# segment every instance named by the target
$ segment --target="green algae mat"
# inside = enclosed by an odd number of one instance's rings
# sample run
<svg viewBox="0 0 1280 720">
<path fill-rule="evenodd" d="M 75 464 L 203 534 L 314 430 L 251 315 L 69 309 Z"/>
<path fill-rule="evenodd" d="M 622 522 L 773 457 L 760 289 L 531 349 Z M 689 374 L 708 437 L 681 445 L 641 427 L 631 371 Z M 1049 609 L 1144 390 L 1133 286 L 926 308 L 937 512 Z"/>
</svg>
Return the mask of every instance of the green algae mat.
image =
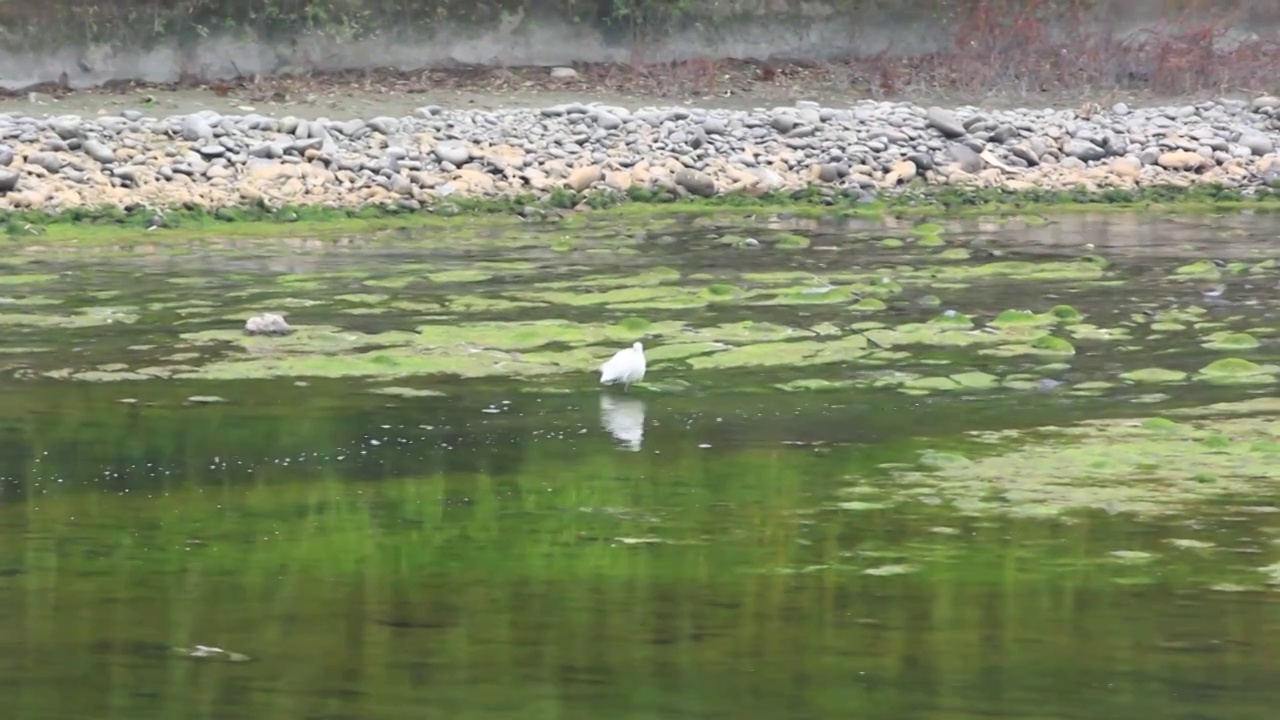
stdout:
<svg viewBox="0 0 1280 720">
<path fill-rule="evenodd" d="M 1206 234 L 1227 235 L 1225 243 L 1197 244 L 1187 221 L 1163 220 L 1171 240 L 1126 216 L 980 219 L 957 223 L 700 216 L 639 221 L 583 221 L 568 235 L 564 227 L 510 226 L 453 237 L 438 229 L 357 239 L 139 244 L 79 250 L 24 246 L 5 258 L 0 283 L 0 328 L 4 328 L 4 371 L 14 376 L 86 382 L 342 378 L 371 384 L 414 379 L 431 384 L 471 378 L 518 379 L 529 392 L 580 388 L 603 359 L 637 339 L 645 342 L 650 362 L 648 391 L 714 386 L 722 378 L 796 392 L 887 386 L 909 395 L 1029 390 L 1051 385 L 1069 393 L 1104 393 L 1113 388 L 1145 387 L 1161 392 L 1186 384 L 1272 384 L 1280 374 L 1266 350 L 1279 331 L 1268 305 L 1280 273 L 1266 243 L 1249 241 L 1248 221 L 1204 220 Z M 244 320 L 267 311 L 283 314 L 297 331 L 285 338 L 245 337 Z M 1112 248 L 1093 242 L 1103 228 L 1141 227 L 1154 244 L 1147 253 L 1128 246 L 1117 230 Z"/>
</svg>

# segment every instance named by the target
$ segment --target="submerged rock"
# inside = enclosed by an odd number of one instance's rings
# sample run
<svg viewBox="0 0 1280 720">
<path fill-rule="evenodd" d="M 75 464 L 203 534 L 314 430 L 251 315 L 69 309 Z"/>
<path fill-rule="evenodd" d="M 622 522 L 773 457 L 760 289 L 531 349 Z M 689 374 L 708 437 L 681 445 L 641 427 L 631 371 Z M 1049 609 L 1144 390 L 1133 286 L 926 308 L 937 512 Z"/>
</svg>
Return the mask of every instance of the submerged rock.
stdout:
<svg viewBox="0 0 1280 720">
<path fill-rule="evenodd" d="M 278 336 L 288 335 L 294 331 L 288 324 L 281 315 L 270 313 L 265 313 L 251 317 L 245 322 L 244 333 L 251 336 L 261 335 Z"/>
<path fill-rule="evenodd" d="M 196 645 L 192 647 L 175 647 L 171 649 L 174 655 L 195 659 L 210 660 L 239 663 L 252 661 L 251 657 L 245 654 L 231 651 L 212 646 Z"/>
</svg>

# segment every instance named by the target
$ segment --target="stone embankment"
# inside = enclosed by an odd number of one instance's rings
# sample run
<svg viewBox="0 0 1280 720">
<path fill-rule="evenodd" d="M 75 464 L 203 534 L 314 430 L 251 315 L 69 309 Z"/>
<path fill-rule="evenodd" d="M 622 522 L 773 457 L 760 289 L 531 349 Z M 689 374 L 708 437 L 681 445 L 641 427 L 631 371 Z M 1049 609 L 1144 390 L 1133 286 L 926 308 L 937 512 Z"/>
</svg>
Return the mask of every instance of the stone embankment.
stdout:
<svg viewBox="0 0 1280 720">
<path fill-rule="evenodd" d="M 422 207 L 464 198 L 547 196 L 559 189 L 628 191 L 641 188 L 704 197 L 733 192 L 756 194 L 823 186 L 858 197 L 923 184 L 1028 189 L 1103 189 L 1214 183 L 1247 191 L 1265 184 L 1280 187 L 1280 97 L 1259 97 L 1250 102 L 1229 100 L 1155 108 L 1085 106 L 1075 110 L 985 110 L 969 107 L 955 109 L 866 101 L 842 109 L 801 102 L 794 107 L 747 111 L 657 108 L 635 109 L 575 103 L 536 110 L 460 111 L 424 106 L 411 117 L 334 120 L 204 113 L 155 119 L 135 110 L 89 118 L 0 115 L 0 209 L 36 209 L 54 213 L 78 207 L 232 207 L 252 204 Z"/>
</svg>

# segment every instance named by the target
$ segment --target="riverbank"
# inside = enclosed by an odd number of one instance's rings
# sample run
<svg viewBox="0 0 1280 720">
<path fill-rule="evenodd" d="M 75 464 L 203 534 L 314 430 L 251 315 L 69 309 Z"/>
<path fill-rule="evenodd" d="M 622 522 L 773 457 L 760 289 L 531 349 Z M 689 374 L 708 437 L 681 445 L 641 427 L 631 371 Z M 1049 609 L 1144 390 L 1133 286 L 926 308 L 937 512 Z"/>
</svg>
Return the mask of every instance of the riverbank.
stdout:
<svg viewBox="0 0 1280 720">
<path fill-rule="evenodd" d="M 0 210 L 6 211 L 11 236 L 52 224 L 87 223 L 165 228 L 195 221 L 287 221 L 507 212 L 527 218 L 632 203 L 709 207 L 738 205 L 840 207 L 861 212 L 1028 204 L 1193 202 L 1210 203 L 1272 201 L 1280 184 L 1280 96 L 1150 108 L 1089 105 L 1067 110 L 990 110 L 865 101 L 834 108 L 807 102 L 765 110 L 669 108 L 567 103 L 539 108 L 463 111 L 428 105 L 406 116 L 333 119 L 220 114 L 210 111 L 156 118 L 132 108 L 115 115 L 34 117 L 12 112 L 0 116 Z"/>
</svg>

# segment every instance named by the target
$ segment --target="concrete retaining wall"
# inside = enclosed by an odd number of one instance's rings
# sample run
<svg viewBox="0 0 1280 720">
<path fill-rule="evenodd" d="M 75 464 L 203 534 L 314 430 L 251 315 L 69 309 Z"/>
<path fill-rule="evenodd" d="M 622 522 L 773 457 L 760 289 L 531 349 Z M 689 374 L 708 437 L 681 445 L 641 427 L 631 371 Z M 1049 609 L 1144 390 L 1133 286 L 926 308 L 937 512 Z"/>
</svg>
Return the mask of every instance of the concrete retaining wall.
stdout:
<svg viewBox="0 0 1280 720">
<path fill-rule="evenodd" d="M 954 46 L 958 29 L 996 33 L 1015 17 L 1033 15 L 1049 28 L 1086 24 L 1123 33 L 1168 22 L 1222 21 L 1234 28 L 1234 37 L 1280 36 L 1280 2 L 1273 0 L 854 0 L 456 0 L 119 0 L 87 3 L 71 0 L 9 0 L 0 9 L 0 86 L 11 89 L 64 80 L 75 88 L 122 80 L 171 82 L 186 74 L 209 80 L 244 75 L 391 67 L 406 70 L 462 64 L 528 66 L 596 62 L 661 62 L 699 58 L 825 58 L 886 52 L 906 55 L 927 53 Z"/>
</svg>

